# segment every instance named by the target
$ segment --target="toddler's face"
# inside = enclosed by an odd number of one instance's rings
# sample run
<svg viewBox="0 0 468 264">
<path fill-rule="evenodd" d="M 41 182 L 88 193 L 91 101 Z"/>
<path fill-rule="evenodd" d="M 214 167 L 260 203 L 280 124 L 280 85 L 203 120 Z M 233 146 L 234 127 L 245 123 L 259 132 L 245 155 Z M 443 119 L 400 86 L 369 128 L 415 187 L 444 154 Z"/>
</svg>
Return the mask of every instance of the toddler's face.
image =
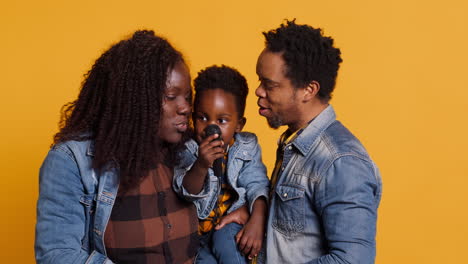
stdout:
<svg viewBox="0 0 468 264">
<path fill-rule="evenodd" d="M 195 131 L 196 140 L 199 144 L 203 139 L 205 135 L 204 130 L 209 124 L 215 124 L 219 126 L 222 133 L 221 137 L 225 144 L 224 146 L 227 147 L 233 137 L 235 132 L 240 132 L 242 129 L 246 119 L 239 118 L 239 116 L 234 95 L 231 94 L 221 89 L 212 89 L 210 90 L 206 90 L 196 95 L 198 97 L 197 101 L 197 105 L 194 106 L 193 120 Z"/>
</svg>

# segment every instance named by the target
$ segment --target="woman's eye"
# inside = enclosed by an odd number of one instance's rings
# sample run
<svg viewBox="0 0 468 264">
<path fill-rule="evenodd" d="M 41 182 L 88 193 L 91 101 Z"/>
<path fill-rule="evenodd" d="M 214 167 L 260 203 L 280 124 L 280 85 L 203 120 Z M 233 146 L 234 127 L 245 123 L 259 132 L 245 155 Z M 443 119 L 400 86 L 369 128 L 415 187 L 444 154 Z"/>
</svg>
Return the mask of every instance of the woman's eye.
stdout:
<svg viewBox="0 0 468 264">
<path fill-rule="evenodd" d="M 170 95 L 165 95 L 165 99 L 167 100 L 171 100 L 169 101 L 174 100 L 176 99 L 176 96 Z"/>
<path fill-rule="evenodd" d="M 219 119 L 218 122 L 222 124 L 229 122 L 225 119 Z"/>
</svg>

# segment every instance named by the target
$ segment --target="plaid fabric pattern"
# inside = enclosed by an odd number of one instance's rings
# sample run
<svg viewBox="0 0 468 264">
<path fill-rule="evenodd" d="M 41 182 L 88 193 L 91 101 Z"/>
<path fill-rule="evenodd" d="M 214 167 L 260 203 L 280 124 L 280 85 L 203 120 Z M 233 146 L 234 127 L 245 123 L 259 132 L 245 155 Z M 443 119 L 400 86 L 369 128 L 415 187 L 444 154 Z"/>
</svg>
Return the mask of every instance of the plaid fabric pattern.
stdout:
<svg viewBox="0 0 468 264">
<path fill-rule="evenodd" d="M 108 257 L 115 263 L 192 263 L 199 246 L 197 230 L 198 221 L 196 215 L 196 210 L 193 204 L 179 199 L 171 187 L 173 174 L 173 170 L 161 164 L 147 176 L 139 185 L 123 194 L 118 194 L 106 230 L 104 238 Z"/>
<path fill-rule="evenodd" d="M 226 165 L 228 157 L 228 153 L 229 147 L 233 145 L 234 139 L 229 143 L 228 149 L 225 153 L 222 164 L 222 170 L 223 172 L 220 178 L 221 184 L 221 189 L 220 193 L 218 197 L 218 202 L 216 207 L 212 210 L 207 218 L 203 219 L 199 219 L 199 229 L 198 227 L 199 234 L 204 234 L 208 233 L 219 223 L 222 216 L 224 216 L 234 201 L 236 197 L 235 193 L 232 189 L 227 180 L 226 169 Z"/>
<path fill-rule="evenodd" d="M 279 140 L 278 147 L 276 153 L 276 161 L 274 169 L 272 175 L 270 179 L 270 200 L 272 196 L 276 187 L 276 184 L 278 180 L 282 166 L 283 166 L 284 149 L 286 145 L 295 140 L 313 120 L 312 118 L 305 126 L 293 133 L 288 129 L 281 136 Z"/>
</svg>

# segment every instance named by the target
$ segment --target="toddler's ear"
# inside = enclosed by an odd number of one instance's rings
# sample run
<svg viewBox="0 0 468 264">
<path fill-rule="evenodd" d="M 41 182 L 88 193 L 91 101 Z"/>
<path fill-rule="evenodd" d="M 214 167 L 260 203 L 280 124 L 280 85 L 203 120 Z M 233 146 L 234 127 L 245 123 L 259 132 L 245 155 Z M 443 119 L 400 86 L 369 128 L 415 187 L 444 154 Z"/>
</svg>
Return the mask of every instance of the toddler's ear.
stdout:
<svg viewBox="0 0 468 264">
<path fill-rule="evenodd" d="M 243 117 L 241 118 L 240 118 L 236 127 L 235 133 L 236 132 L 241 132 L 246 123 L 246 119 L 247 118 Z"/>
</svg>

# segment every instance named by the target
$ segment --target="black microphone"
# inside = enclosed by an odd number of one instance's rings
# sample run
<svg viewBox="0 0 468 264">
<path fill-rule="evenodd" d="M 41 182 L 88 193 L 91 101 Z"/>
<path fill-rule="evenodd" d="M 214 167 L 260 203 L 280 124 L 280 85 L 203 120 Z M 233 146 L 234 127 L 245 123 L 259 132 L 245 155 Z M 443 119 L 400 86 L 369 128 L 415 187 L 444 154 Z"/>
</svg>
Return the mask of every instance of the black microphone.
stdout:
<svg viewBox="0 0 468 264">
<path fill-rule="evenodd" d="M 217 140 L 221 140 L 221 130 L 218 126 L 214 124 L 210 124 L 204 129 L 205 133 L 205 138 L 215 134 L 218 134 L 218 137 L 212 141 Z M 223 170 L 222 168 L 223 158 L 217 158 L 213 163 L 213 170 L 215 175 L 222 178 Z"/>
</svg>

